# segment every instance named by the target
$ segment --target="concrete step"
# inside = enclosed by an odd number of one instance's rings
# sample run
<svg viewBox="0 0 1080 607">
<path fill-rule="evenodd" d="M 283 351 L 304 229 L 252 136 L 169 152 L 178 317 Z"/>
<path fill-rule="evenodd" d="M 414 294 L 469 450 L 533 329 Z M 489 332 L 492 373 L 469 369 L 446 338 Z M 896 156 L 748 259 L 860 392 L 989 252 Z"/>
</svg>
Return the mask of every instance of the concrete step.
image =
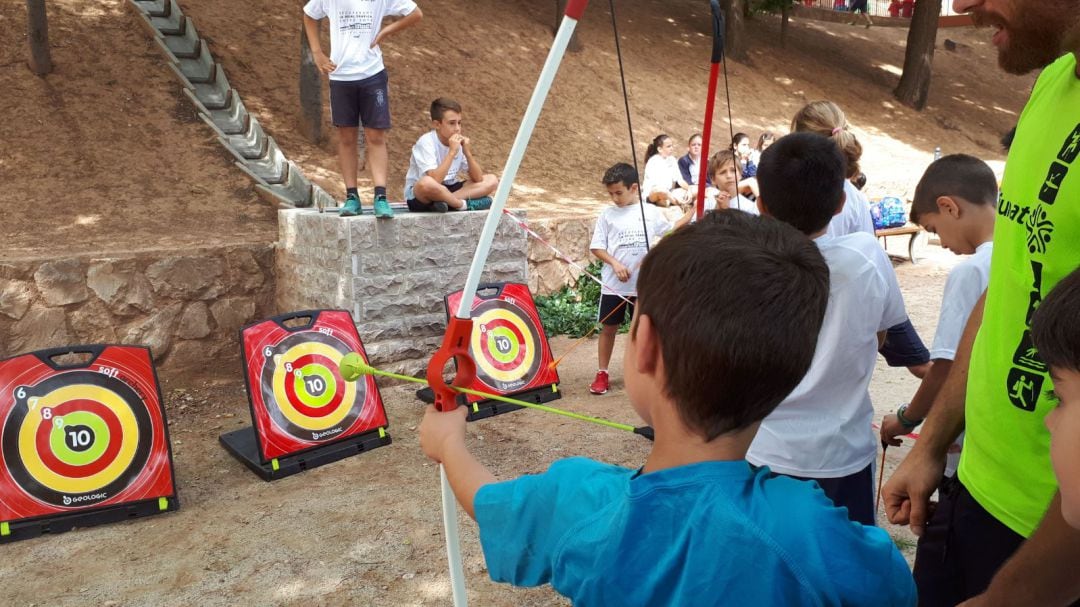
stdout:
<svg viewBox="0 0 1080 607">
<path fill-rule="evenodd" d="M 162 34 L 169 35 L 183 35 L 183 28 L 184 16 L 175 0 L 168 0 L 168 10 L 164 16 L 155 16 L 148 13 L 151 26 Z"/>
<path fill-rule="evenodd" d="M 168 16 L 168 13 L 171 8 L 169 0 L 132 0 L 132 2 L 138 9 L 152 17 L 163 17 Z"/>
<path fill-rule="evenodd" d="M 201 47 L 197 32 L 193 22 L 190 18 L 184 17 L 182 25 L 183 34 L 177 35 L 165 35 L 161 37 L 160 42 L 172 57 L 175 62 L 185 58 L 192 59 L 199 57 L 201 51 Z"/>
<path fill-rule="evenodd" d="M 215 76 L 215 62 L 210 53 L 208 46 L 204 40 L 199 43 L 200 52 L 196 58 L 179 58 L 177 63 L 182 74 L 192 83 L 198 83 L 202 84 L 211 82 Z"/>
<path fill-rule="evenodd" d="M 272 137 L 268 137 L 266 157 L 258 159 L 245 159 L 236 163 L 239 168 L 251 176 L 261 185 L 274 185 L 283 184 L 288 178 L 288 161 Z"/>
<path fill-rule="evenodd" d="M 256 187 L 264 197 L 269 196 L 274 199 L 269 201 L 279 208 L 304 208 L 313 206 L 313 186 L 296 165 L 291 161 L 287 163 L 288 177 L 284 183 L 276 185 L 257 185 Z"/>
<path fill-rule="evenodd" d="M 208 110 L 224 110 L 230 107 L 233 92 L 230 85 L 220 64 L 215 64 L 214 77 L 212 81 L 205 83 L 195 83 L 187 82 L 185 86 L 191 89 L 196 99 Z M 175 66 L 170 65 L 183 83 L 188 79 Z"/>
<path fill-rule="evenodd" d="M 226 135 L 222 133 L 219 139 L 223 145 L 230 149 L 241 160 L 257 160 L 264 157 L 267 153 L 269 140 L 258 121 L 252 116 L 249 121 L 249 128 L 247 132 L 235 135 Z"/>
</svg>

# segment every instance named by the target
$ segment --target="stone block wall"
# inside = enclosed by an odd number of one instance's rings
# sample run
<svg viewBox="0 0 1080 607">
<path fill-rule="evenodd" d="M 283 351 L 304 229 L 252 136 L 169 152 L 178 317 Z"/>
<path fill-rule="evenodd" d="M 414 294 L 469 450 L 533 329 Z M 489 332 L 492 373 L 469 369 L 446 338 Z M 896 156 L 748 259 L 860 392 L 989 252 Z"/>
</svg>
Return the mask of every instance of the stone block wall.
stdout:
<svg viewBox="0 0 1080 607">
<path fill-rule="evenodd" d="M 263 244 L 210 248 L 93 255 L 58 259 L 0 260 L 0 358 L 45 348 L 94 343 L 140 344 L 150 346 L 155 360 L 167 367 L 202 365 L 220 355 L 238 353 L 238 329 L 244 324 L 273 313 L 273 245 Z"/>
<path fill-rule="evenodd" d="M 351 312 L 372 363 L 387 370 L 414 375 L 423 372 L 432 353 L 439 347 L 445 327 L 444 295 L 462 288 L 487 212 L 432 214 L 399 213 L 393 220 L 378 220 L 370 215 L 348 218 L 306 209 L 279 210 L 276 301 L 279 313 L 309 309 L 344 309 Z M 509 218 L 503 217 L 483 275 L 483 281 L 528 282 L 527 236 Z"/>
<path fill-rule="evenodd" d="M 529 221 L 529 227 L 541 237 L 580 266 L 585 267 L 594 260 L 590 252 L 589 247 L 595 222 L 595 215 L 577 215 Z M 580 272 L 565 262 L 559 259 L 552 249 L 534 238 L 530 237 L 528 242 L 529 286 L 534 295 L 549 295 L 577 279 Z"/>
</svg>

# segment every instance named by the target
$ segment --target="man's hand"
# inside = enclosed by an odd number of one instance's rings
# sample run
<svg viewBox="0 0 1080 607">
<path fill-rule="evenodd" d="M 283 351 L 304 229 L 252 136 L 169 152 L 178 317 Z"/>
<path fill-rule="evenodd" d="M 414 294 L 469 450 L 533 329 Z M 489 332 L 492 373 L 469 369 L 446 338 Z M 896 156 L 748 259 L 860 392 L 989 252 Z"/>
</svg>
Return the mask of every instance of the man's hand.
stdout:
<svg viewBox="0 0 1080 607">
<path fill-rule="evenodd" d="M 459 407 L 452 411 L 446 412 L 439 412 L 432 404 L 426 408 L 419 430 L 420 446 L 425 455 L 434 461 L 441 463 L 448 448 L 453 445 L 463 445 L 465 441 L 466 418 L 468 413 L 467 407 Z"/>
<path fill-rule="evenodd" d="M 323 53 L 313 53 L 313 58 L 319 70 L 323 73 L 329 75 L 338 67 Z"/>
<path fill-rule="evenodd" d="M 380 44 L 384 37 L 387 30 L 384 28 L 379 31 L 373 39 L 370 45 L 370 48 L 374 48 Z"/>
<path fill-rule="evenodd" d="M 467 151 L 471 151 L 471 139 L 463 135 L 457 135 L 461 137 L 461 144 L 463 148 Z"/>
<path fill-rule="evenodd" d="M 730 202 L 732 198 L 731 193 L 724 191 L 718 191 L 716 195 L 716 209 L 726 209 L 730 208 Z"/>
<path fill-rule="evenodd" d="M 944 471 L 945 460 L 916 447 L 901 463 L 882 490 L 887 518 L 892 524 L 909 524 L 913 533 L 921 538 L 931 514 L 930 496 L 937 490 Z"/>
<path fill-rule="evenodd" d="M 885 416 L 881 424 L 880 433 L 881 441 L 885 444 L 892 446 L 899 446 L 903 444 L 899 437 L 909 434 L 910 430 L 901 424 L 896 414 L 890 414 Z"/>
<path fill-rule="evenodd" d="M 628 281 L 631 275 L 631 271 L 624 265 L 616 261 L 612 266 L 619 281 L 624 282 Z"/>
</svg>

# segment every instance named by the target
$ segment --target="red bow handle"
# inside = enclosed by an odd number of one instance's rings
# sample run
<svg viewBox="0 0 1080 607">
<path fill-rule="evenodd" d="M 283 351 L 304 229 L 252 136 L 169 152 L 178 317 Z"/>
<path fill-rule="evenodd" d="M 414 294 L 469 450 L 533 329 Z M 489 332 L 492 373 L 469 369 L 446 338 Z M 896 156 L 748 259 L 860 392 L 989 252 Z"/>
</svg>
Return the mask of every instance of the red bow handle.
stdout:
<svg viewBox="0 0 1080 607">
<path fill-rule="evenodd" d="M 458 392 L 450 386 L 463 387 L 470 387 L 476 378 L 476 365 L 469 353 L 469 347 L 473 326 L 473 319 L 451 316 L 441 346 L 430 359 L 426 374 L 427 381 L 434 393 L 434 405 L 437 410 L 445 412 L 456 409 Z M 456 364 L 456 373 L 450 385 L 446 383 L 443 374 L 444 367 L 452 358 Z"/>
</svg>

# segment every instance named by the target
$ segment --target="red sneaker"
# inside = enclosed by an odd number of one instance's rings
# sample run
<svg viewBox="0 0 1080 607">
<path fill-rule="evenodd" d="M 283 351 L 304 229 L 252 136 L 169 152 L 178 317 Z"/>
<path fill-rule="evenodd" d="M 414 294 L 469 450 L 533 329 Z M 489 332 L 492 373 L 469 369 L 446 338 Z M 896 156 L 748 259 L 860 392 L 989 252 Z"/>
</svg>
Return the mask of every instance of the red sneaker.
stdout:
<svg viewBox="0 0 1080 607">
<path fill-rule="evenodd" d="M 589 389 L 592 394 L 599 395 L 605 394 L 609 388 L 609 375 L 607 371 L 598 371 L 594 380 L 589 387 Z"/>
</svg>

